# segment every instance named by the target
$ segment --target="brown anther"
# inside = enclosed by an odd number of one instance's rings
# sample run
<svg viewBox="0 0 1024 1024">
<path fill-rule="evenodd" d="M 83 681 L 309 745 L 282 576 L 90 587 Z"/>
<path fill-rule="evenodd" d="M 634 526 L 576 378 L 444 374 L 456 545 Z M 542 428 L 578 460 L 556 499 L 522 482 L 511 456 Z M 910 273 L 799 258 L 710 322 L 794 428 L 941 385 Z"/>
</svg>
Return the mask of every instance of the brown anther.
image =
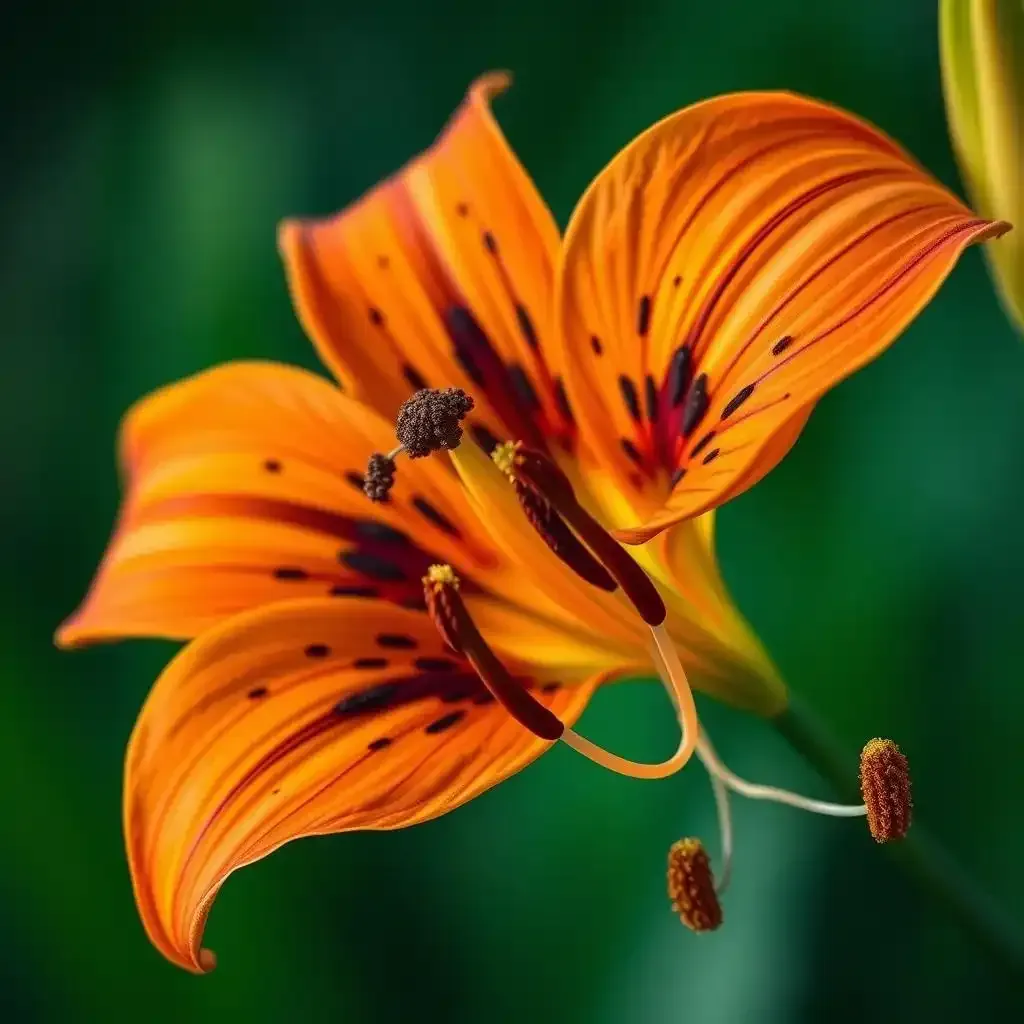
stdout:
<svg viewBox="0 0 1024 1024">
<path fill-rule="evenodd" d="M 369 459 L 367 469 L 364 476 L 364 493 L 374 502 L 382 503 L 388 500 L 390 491 L 394 484 L 396 468 L 394 460 L 385 454 L 379 453 L 373 453 Z"/>
<path fill-rule="evenodd" d="M 700 839 L 689 837 L 678 841 L 670 848 L 668 860 L 668 891 L 672 906 L 684 924 L 694 932 L 705 932 L 717 929 L 722 924 L 722 909 L 717 896 L 708 856 Z"/>
<path fill-rule="evenodd" d="M 910 828 L 912 813 L 911 785 L 907 759 L 894 741 L 888 739 L 876 738 L 869 741 L 862 750 L 860 761 L 860 783 L 871 835 L 879 843 L 902 839 Z"/>
<path fill-rule="evenodd" d="M 667 613 L 663 600 L 651 579 L 632 557 L 577 501 L 571 482 L 552 460 L 542 453 L 518 446 L 509 462 L 514 479 L 536 493 L 567 523 L 633 603 L 642 619 L 649 625 L 658 626 L 665 620 Z"/>
<path fill-rule="evenodd" d="M 513 718 L 540 738 L 550 741 L 558 740 L 564 731 L 563 723 L 511 675 L 486 643 L 473 622 L 459 592 L 459 581 L 449 565 L 431 565 L 423 579 L 427 610 L 442 637 L 455 652 L 462 653 L 468 659 L 489 691 Z"/>
<path fill-rule="evenodd" d="M 461 421 L 474 407 L 473 399 L 460 388 L 451 387 L 443 389 L 421 389 L 415 393 L 400 406 L 396 424 L 396 436 L 410 458 L 420 458 L 442 449 L 456 449 L 460 443 L 463 435 Z"/>
</svg>

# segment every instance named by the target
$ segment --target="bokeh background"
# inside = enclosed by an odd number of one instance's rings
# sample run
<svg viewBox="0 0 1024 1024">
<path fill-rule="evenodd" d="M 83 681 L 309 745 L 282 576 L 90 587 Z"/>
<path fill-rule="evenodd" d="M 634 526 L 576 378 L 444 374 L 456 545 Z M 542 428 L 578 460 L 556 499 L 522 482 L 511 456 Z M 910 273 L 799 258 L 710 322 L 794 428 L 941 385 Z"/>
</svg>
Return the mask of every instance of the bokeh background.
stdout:
<svg viewBox="0 0 1024 1024">
<path fill-rule="evenodd" d="M 456 814 L 406 832 L 343 836 L 297 843 L 229 882 L 209 923 L 221 967 L 204 979 L 171 968 L 146 942 L 133 906 L 120 835 L 121 756 L 135 714 L 170 647 L 142 642 L 63 655 L 50 647 L 51 630 L 79 599 L 106 540 L 118 496 L 112 444 L 121 411 L 146 390 L 228 358 L 255 356 L 316 365 L 291 311 L 274 246 L 278 218 L 336 210 L 430 142 L 477 72 L 507 66 L 518 78 L 497 113 L 562 224 L 591 175 L 640 129 L 691 100 L 742 87 L 790 87 L 840 103 L 884 126 L 948 184 L 958 185 L 944 123 L 932 0 L 869 0 L 840 4 L 778 0 L 462 3 L 231 0 L 58 3 L 11 7 L 0 40 L 5 116 L 0 118 L 2 507 L 0 769 L 6 782 L 0 825 L 0 1006 L 13 1021 L 568 1021 L 621 1024 L 1020 1019 L 1021 1000 L 1004 973 L 916 890 L 857 826 L 768 805 L 738 804 L 736 873 L 721 932 L 695 938 L 672 916 L 664 892 L 664 852 L 682 834 L 715 835 L 712 802 L 700 768 L 655 785 L 608 776 L 563 748 Z M 1024 348 L 1000 315 L 979 252 L 971 251 L 924 315 L 889 354 L 824 400 L 795 451 L 772 476 L 720 515 L 721 552 L 729 584 L 794 688 L 827 719 L 851 752 L 875 733 L 897 736 L 913 760 L 918 812 L 1013 918 L 1024 918 L 1021 639 L 1024 634 L 1024 473 Z M 711 705 L 706 717 L 725 756 L 740 772 L 826 796 L 829 788 L 765 725 Z M 642 684 L 600 694 L 585 730 L 638 756 L 671 749 L 675 729 L 658 690 Z"/>
</svg>

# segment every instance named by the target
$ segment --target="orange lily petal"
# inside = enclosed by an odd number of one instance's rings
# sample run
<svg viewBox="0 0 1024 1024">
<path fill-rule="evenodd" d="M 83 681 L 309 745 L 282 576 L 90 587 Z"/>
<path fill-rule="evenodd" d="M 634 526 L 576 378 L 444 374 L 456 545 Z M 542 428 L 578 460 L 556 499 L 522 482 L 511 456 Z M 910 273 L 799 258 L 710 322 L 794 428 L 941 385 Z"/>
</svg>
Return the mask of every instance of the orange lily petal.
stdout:
<svg viewBox="0 0 1024 1024">
<path fill-rule="evenodd" d="M 404 398 L 419 387 L 460 386 L 478 401 L 470 422 L 482 438 L 522 437 L 542 445 L 544 437 L 572 438 L 572 422 L 562 386 L 547 368 L 543 352 L 550 334 L 552 289 L 559 237 L 553 218 L 503 136 L 490 111 L 489 100 L 508 86 L 510 76 L 497 72 L 480 78 L 435 144 L 388 181 L 339 214 L 322 221 L 285 221 L 278 239 L 298 315 L 322 357 L 346 388 L 391 418 Z"/>
<path fill-rule="evenodd" d="M 148 935 L 166 957 L 190 971 L 211 970 L 215 959 L 200 943 L 211 903 L 228 875 L 298 837 L 360 829 L 392 829 L 426 821 L 460 805 L 527 765 L 550 746 L 521 727 L 489 699 L 478 679 L 446 648 L 426 615 L 379 602 L 312 600 L 281 604 L 243 614 L 195 641 L 172 661 L 151 692 L 131 738 L 126 765 L 124 820 L 134 892 Z M 604 675 L 570 685 L 547 684 L 536 689 L 537 698 L 567 723 L 575 721 Z"/>
<path fill-rule="evenodd" d="M 120 449 L 128 486 L 121 516 L 103 563 L 83 605 L 58 631 L 58 643 L 69 645 L 142 634 L 183 640 L 239 611 L 273 601 L 306 596 L 381 596 L 397 602 L 422 601 L 420 575 L 433 560 L 449 561 L 468 577 L 497 563 L 484 528 L 472 514 L 453 474 L 436 459 L 404 464 L 388 505 L 372 504 L 362 491 L 362 474 L 369 452 L 394 446 L 393 426 L 328 382 L 300 369 L 268 363 L 239 363 L 222 366 L 162 390 L 141 401 L 125 418 Z"/>
<path fill-rule="evenodd" d="M 605 471 L 641 493 L 642 522 L 620 531 L 620 538 L 639 544 L 673 523 L 714 507 L 762 477 L 790 447 L 814 403 L 825 391 L 882 352 L 932 297 L 967 244 L 1002 233 L 1008 226 L 979 219 L 883 134 L 851 115 L 819 102 L 784 93 L 748 93 L 715 98 L 668 117 L 632 142 L 598 175 L 574 213 L 564 241 L 557 285 L 559 363 L 585 436 Z"/>
</svg>

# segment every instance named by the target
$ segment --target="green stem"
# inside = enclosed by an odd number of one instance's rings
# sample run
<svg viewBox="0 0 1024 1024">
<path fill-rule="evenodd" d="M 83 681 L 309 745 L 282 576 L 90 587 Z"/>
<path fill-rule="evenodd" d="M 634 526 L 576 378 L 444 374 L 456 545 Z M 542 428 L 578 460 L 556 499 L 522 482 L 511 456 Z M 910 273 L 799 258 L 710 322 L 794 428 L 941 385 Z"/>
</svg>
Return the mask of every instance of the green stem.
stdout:
<svg viewBox="0 0 1024 1024">
<path fill-rule="evenodd" d="M 887 845 L 887 849 L 898 863 L 919 883 L 924 891 L 945 907 L 971 937 L 981 945 L 1011 973 L 1019 983 L 1024 984 L 1024 943 L 1014 924 L 988 894 L 981 890 L 926 829 L 915 823 L 903 841 Z M 850 766 L 853 762 L 823 724 L 791 695 L 789 707 L 772 720 L 778 731 L 794 749 L 809 761 L 847 800 L 860 801 L 860 795 Z"/>
</svg>

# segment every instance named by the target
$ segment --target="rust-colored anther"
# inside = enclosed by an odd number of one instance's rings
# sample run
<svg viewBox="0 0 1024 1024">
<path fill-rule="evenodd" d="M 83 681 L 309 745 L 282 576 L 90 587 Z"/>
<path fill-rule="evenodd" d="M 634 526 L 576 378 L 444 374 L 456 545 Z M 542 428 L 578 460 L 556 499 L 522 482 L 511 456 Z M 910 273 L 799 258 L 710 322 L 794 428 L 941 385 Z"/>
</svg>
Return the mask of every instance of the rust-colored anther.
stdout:
<svg viewBox="0 0 1024 1024">
<path fill-rule="evenodd" d="M 473 621 L 461 597 L 458 578 L 449 565 L 431 565 L 423 578 L 424 594 L 428 612 L 442 637 L 454 651 L 461 653 L 468 659 L 489 691 L 513 718 L 540 738 L 553 742 L 561 737 L 565 727 L 555 715 L 512 676 L 486 643 Z"/>
<path fill-rule="evenodd" d="M 664 622 L 667 613 L 663 600 L 651 579 L 624 548 L 578 503 L 568 477 L 543 453 L 516 445 L 507 457 L 508 472 L 515 480 L 541 497 L 572 529 L 606 571 L 622 588 L 647 624 L 657 626 Z M 503 462 L 495 458 L 501 469 Z"/>
<path fill-rule="evenodd" d="M 678 841 L 670 848 L 668 860 L 668 891 L 673 907 L 684 924 L 694 932 L 714 931 L 722 924 L 722 909 L 717 896 L 708 856 L 700 839 L 689 837 Z"/>
<path fill-rule="evenodd" d="M 911 785 L 907 759 L 894 741 L 888 739 L 876 738 L 869 741 L 862 750 L 860 761 L 860 780 L 863 799 L 867 812 L 867 819 L 871 835 L 879 843 L 902 839 L 910 828 L 912 813 Z"/>
<path fill-rule="evenodd" d="M 364 492 L 371 501 L 378 503 L 383 503 L 388 501 L 395 479 L 396 466 L 394 460 L 389 456 L 382 453 L 373 453 L 369 459 L 367 469 L 364 475 Z"/>
</svg>

